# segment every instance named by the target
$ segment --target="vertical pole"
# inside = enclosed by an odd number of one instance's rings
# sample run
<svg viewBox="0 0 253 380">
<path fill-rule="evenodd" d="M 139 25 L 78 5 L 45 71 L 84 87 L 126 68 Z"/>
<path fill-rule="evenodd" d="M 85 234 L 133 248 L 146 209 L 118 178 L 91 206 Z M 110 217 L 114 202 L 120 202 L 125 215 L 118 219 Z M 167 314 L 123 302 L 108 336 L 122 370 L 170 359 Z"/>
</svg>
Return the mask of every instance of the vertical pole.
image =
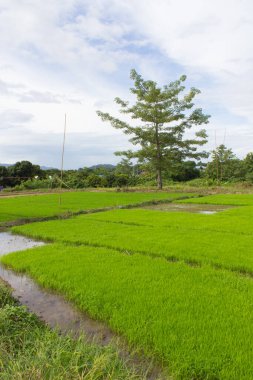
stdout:
<svg viewBox="0 0 253 380">
<path fill-rule="evenodd" d="M 64 122 L 64 126 L 63 143 L 62 148 L 61 165 L 61 177 L 60 188 L 59 201 L 59 205 L 61 205 L 62 201 L 61 197 L 61 193 L 63 177 L 63 173 L 64 157 L 65 145 L 66 129 L 66 113 L 65 115 Z"/>
<path fill-rule="evenodd" d="M 219 181 L 219 164 L 218 159 L 217 148 L 216 133 L 216 129 L 215 132 L 215 143 L 216 159 L 216 173 L 217 181 Z"/>
</svg>

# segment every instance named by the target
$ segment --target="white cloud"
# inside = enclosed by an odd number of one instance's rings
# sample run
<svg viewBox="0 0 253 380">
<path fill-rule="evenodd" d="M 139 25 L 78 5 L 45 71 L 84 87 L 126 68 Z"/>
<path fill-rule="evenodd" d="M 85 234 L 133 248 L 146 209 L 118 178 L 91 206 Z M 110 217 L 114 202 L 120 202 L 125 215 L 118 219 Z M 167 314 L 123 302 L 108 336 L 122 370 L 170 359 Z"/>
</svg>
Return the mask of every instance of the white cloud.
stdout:
<svg viewBox="0 0 253 380">
<path fill-rule="evenodd" d="M 10 131 L 14 125 L 17 142 L 22 140 L 22 127 L 32 136 L 38 132 L 46 150 L 50 134 L 62 133 L 64 114 L 68 114 L 68 134 L 88 133 L 95 140 L 102 141 L 99 136 L 116 136 L 111 150 L 118 150 L 120 132 L 102 124 L 95 112 L 98 107 L 113 113 L 117 110 L 112 103 L 115 96 L 127 97 L 130 84 L 128 78 L 130 68 L 135 67 L 142 72 L 143 76 L 164 83 L 183 73 L 188 74 L 190 84 L 200 87 L 202 91 L 200 102 L 204 109 L 214 114 L 209 127 L 210 141 L 208 148 L 214 148 L 214 130 L 218 140 L 222 141 L 226 128 L 226 142 L 241 156 L 251 149 L 253 117 L 253 46 L 250 38 L 253 33 L 253 3 L 249 0 L 191 0 L 130 0 L 56 0 L 52 1 L 28 0 L 0 0 L 0 46 L 1 56 L 0 77 L 1 131 L 0 142 L 8 142 L 9 152 L 5 152 L 5 161 L 13 161 L 14 150 L 9 147 L 15 146 Z M 15 122 L 2 119 L 13 114 L 13 110 L 17 111 Z M 53 162 L 48 166 L 54 166 L 59 157 L 50 155 Z M 85 159 L 99 162 L 90 152 L 90 158 L 86 155 Z M 21 115 L 33 115 L 29 120 L 24 121 Z M 77 139 L 77 150 L 82 148 Z M 122 135 L 123 146 L 126 140 Z M 33 149 L 30 142 L 29 151 Z M 40 159 L 43 164 L 43 154 Z"/>
<path fill-rule="evenodd" d="M 166 55 L 180 64 L 190 77 L 200 78 L 208 75 L 208 80 L 203 85 L 203 103 L 208 107 L 223 107 L 232 116 L 244 118 L 244 122 L 237 125 L 231 125 L 231 116 L 226 120 L 215 117 L 211 121 L 212 131 L 227 128 L 227 140 L 239 153 L 243 153 L 252 148 L 250 143 L 244 144 L 247 137 L 252 139 L 253 111 L 252 105 L 253 99 L 253 48 L 251 36 L 253 35 L 253 3 L 249 0 L 240 1 L 236 0 L 211 1 L 193 0 L 189 2 L 184 0 L 155 2 L 148 0 L 144 8 L 142 2 L 135 2 L 136 11 L 134 16 L 136 24 L 146 33 L 152 43 L 159 47 Z"/>
<path fill-rule="evenodd" d="M 24 113 L 18 110 L 14 109 L 9 109 L 0 113 L 0 127 L 1 133 L 6 129 L 11 129 L 21 127 L 23 127 L 25 124 L 30 123 L 33 118 L 33 115 L 28 113 Z"/>
</svg>

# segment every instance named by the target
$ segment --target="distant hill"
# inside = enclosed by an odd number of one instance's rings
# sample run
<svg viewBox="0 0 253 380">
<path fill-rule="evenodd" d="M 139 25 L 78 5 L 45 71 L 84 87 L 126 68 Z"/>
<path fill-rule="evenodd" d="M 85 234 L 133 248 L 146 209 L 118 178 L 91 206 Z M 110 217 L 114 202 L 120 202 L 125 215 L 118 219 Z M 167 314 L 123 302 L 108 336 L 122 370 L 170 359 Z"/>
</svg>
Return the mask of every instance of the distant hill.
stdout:
<svg viewBox="0 0 253 380">
<path fill-rule="evenodd" d="M 42 166 L 39 167 L 43 170 L 52 170 L 57 168 L 52 167 Z"/>
<path fill-rule="evenodd" d="M 0 166 L 9 167 L 15 165 L 13 164 L 0 163 Z"/>
<path fill-rule="evenodd" d="M 91 166 L 89 168 L 94 170 L 95 169 L 99 169 L 103 168 L 107 170 L 113 170 L 115 167 L 115 165 L 109 164 L 99 164 Z M 43 170 L 52 170 L 57 168 L 52 167 L 42 166 L 39 167 Z M 14 165 L 16 164 L 12 164 L 0 163 L 0 166 L 9 167 Z"/>
<path fill-rule="evenodd" d="M 44 166 L 40 166 L 41 169 L 44 170 L 51 170 L 56 168 Z M 14 165 L 16 164 L 12 164 L 0 163 L 0 166 L 9 167 Z"/>
<path fill-rule="evenodd" d="M 98 169 L 103 168 L 108 170 L 116 168 L 115 167 L 115 165 L 109 164 L 98 164 L 96 165 L 91 166 L 88 168 L 93 169 Z"/>
</svg>

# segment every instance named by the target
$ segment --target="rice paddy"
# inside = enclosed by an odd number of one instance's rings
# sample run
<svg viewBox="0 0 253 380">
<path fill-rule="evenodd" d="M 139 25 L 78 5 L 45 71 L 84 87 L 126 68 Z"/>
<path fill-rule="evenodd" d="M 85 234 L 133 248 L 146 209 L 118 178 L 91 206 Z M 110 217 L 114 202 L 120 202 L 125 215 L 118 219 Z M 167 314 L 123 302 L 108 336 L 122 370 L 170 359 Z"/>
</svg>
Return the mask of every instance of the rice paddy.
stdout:
<svg viewBox="0 0 253 380">
<path fill-rule="evenodd" d="M 49 242 L 47 245 L 3 256 L 1 260 L 3 264 L 18 271 L 27 273 L 43 286 L 61 294 L 76 304 L 79 309 L 88 313 L 92 318 L 103 321 L 115 332 L 126 339 L 130 347 L 157 361 L 166 369 L 168 379 L 222 380 L 253 379 L 252 353 L 253 345 L 253 244 L 253 195 L 228 194 L 189 199 L 180 202 L 204 204 L 222 204 L 236 206 L 212 215 L 204 215 L 195 213 L 173 212 L 138 208 L 132 209 L 116 209 L 102 212 L 76 216 L 68 219 L 33 223 L 14 227 L 13 232 Z"/>
<path fill-rule="evenodd" d="M 4 197 L 0 198 L 0 224 L 4 222 L 10 221 L 25 220 L 34 218 L 49 217 L 90 210 L 101 209 L 109 207 L 126 206 L 126 205 L 163 200 L 168 200 L 168 201 L 195 195 L 182 193 L 146 193 L 136 192 L 132 193 L 108 192 L 66 192 L 61 194 L 54 194 L 27 196 L 17 196 L 9 198 Z"/>
</svg>

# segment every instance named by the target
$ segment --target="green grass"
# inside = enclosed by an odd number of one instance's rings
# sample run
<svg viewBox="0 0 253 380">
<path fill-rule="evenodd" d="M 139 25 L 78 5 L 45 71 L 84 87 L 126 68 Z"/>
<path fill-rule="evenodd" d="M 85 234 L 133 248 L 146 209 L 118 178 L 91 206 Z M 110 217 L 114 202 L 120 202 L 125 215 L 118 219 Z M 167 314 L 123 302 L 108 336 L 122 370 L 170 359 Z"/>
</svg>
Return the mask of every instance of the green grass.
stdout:
<svg viewBox="0 0 253 380">
<path fill-rule="evenodd" d="M 39 321 L 36 316 L 28 313 L 24 307 L 18 305 L 11 296 L 9 291 L 0 281 L 0 379 L 3 380 L 71 380 L 78 380 L 84 379 L 89 380 L 122 379 L 141 380 L 145 377 L 137 375 L 128 369 L 126 363 L 119 359 L 118 354 L 112 346 L 102 348 L 94 344 L 87 343 L 83 337 L 77 340 L 74 340 L 67 336 L 60 336 L 56 331 L 52 331 Z"/>
<path fill-rule="evenodd" d="M 49 217 L 71 212 L 79 212 L 79 211 L 95 209 L 140 203 L 155 200 L 171 200 L 187 196 L 187 194 L 183 193 L 132 193 L 106 192 L 70 192 L 61 194 L 62 202 L 60 206 L 59 202 L 59 194 L 24 196 L 20 196 L 8 198 L 0 197 L 0 222 L 42 217 Z"/>
<path fill-rule="evenodd" d="M 215 265 L 237 271 L 253 273 L 252 234 L 253 229 L 252 208 L 248 207 L 246 216 L 238 209 L 214 215 L 204 215 L 180 213 L 169 213 L 145 210 L 116 210 L 104 213 L 85 215 L 62 221 L 51 221 L 15 227 L 14 232 L 38 239 L 81 245 L 101 246 L 116 249 L 128 254 L 137 252 L 147 255 L 164 257 L 170 260 L 176 259 L 194 263 Z"/>
<path fill-rule="evenodd" d="M 2 261 L 16 270 L 27 272 L 42 285 L 49 287 L 62 293 L 77 304 L 80 309 L 86 311 L 95 318 L 106 321 L 114 330 L 127 338 L 130 343 L 166 364 L 174 379 L 248 380 L 253 378 L 252 346 L 253 336 L 253 281 L 228 272 L 216 271 L 208 267 L 192 268 L 182 263 L 169 263 L 162 259 L 155 259 L 141 255 L 128 256 L 104 248 L 76 247 L 60 245 L 49 245 L 2 257 Z"/>
<path fill-rule="evenodd" d="M 250 205 L 253 206 L 253 194 L 217 194 L 219 195 L 214 195 L 202 197 L 197 199 L 193 199 L 180 201 L 180 202 L 187 203 L 208 204 L 227 205 L 248 206 Z"/>
</svg>

